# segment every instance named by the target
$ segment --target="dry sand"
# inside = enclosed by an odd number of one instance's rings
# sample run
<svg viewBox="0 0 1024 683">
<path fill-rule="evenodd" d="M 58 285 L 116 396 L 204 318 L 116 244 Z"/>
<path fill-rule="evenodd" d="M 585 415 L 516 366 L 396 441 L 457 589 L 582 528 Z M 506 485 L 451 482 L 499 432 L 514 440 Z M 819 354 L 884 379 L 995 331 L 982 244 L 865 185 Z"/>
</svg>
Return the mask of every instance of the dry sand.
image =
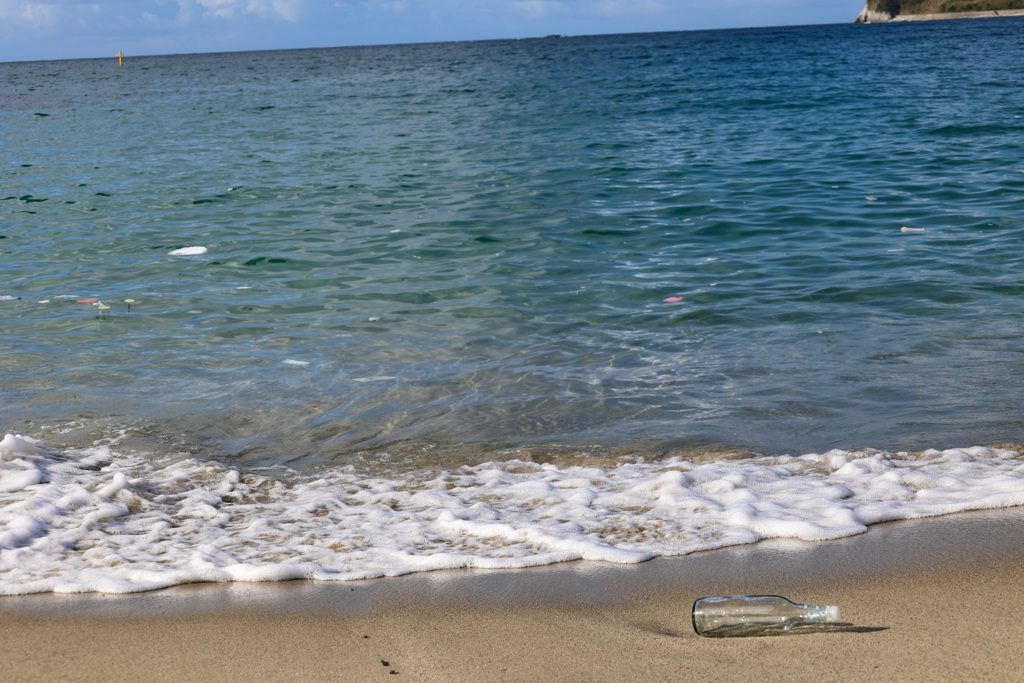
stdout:
<svg viewBox="0 0 1024 683">
<path fill-rule="evenodd" d="M 1024 508 L 880 525 L 858 537 L 823 543 L 776 541 L 627 566 L 580 562 L 533 570 L 440 572 L 365 582 L 199 585 L 128 596 L 33 596 L 0 598 L 0 681 L 281 681 L 285 680 L 532 681 L 712 680 L 717 681 L 977 681 L 1020 681 L 1024 674 Z M 811 632 L 760 638 L 706 639 L 693 634 L 688 611 L 696 596 L 737 593 L 780 593 L 802 602 L 840 605 L 842 622 Z"/>
</svg>

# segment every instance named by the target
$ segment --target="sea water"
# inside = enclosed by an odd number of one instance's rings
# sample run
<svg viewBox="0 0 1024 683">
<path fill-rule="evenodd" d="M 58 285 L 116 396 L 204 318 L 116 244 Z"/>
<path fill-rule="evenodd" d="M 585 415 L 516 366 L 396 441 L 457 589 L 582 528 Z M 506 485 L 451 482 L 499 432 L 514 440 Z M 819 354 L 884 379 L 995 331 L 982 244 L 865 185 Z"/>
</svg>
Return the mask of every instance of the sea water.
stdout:
<svg viewBox="0 0 1024 683">
<path fill-rule="evenodd" d="M 822 540 L 857 534 L 882 521 L 1024 504 L 1024 350 L 1024 21 L 998 19 L 880 26 L 828 26 L 153 57 L 0 64 L 0 435 L 0 593 L 143 590 L 192 581 L 363 578 L 450 567 L 519 567 L 578 559 L 632 562 L 779 537 Z"/>
</svg>

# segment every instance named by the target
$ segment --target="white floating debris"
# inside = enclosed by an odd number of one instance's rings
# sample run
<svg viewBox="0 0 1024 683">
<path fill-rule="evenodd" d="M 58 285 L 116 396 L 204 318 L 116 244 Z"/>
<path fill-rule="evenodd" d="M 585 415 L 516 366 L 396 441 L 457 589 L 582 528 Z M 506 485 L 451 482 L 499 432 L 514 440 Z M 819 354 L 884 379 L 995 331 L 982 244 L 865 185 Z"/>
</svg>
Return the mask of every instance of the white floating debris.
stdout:
<svg viewBox="0 0 1024 683">
<path fill-rule="evenodd" d="M 900 228 L 902 233 L 912 233 L 925 232 L 925 228 L 917 228 L 904 226 Z"/>
<path fill-rule="evenodd" d="M 364 383 L 371 382 L 384 381 L 388 381 L 398 379 L 394 376 L 384 375 L 380 375 L 376 376 L 371 376 L 365 377 L 353 378 L 353 381 Z"/>
<path fill-rule="evenodd" d="M 169 255 L 181 256 L 194 255 L 200 255 L 206 253 L 208 249 L 202 246 L 192 246 L 188 247 L 180 248 L 169 252 Z"/>
<path fill-rule="evenodd" d="M 8 295 L 0 295 L 0 301 L 9 301 L 18 300 L 21 298 L 19 297 Z"/>
<path fill-rule="evenodd" d="M 377 316 L 373 316 L 366 319 L 370 322 L 376 322 L 381 320 L 381 318 Z"/>
<path fill-rule="evenodd" d="M 281 362 L 284 364 L 299 366 L 305 366 L 310 365 L 310 362 L 306 361 L 291 359 L 287 359 Z"/>
</svg>

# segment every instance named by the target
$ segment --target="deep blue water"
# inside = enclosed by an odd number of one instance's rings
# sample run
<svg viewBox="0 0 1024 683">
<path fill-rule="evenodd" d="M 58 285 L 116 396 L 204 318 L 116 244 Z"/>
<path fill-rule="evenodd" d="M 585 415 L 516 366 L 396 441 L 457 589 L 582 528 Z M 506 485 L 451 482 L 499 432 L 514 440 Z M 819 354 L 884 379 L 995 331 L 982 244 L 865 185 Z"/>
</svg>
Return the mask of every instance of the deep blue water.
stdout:
<svg viewBox="0 0 1024 683">
<path fill-rule="evenodd" d="M 586 448 L 653 456 L 691 447 L 783 453 L 866 447 L 905 449 L 999 443 L 1024 439 L 1024 21 L 1001 19 L 893 25 L 848 25 L 160 57 L 0 64 L 0 341 L 0 429 L 61 442 L 126 431 L 137 444 L 250 464 L 473 463 L 493 458 L 496 448 L 525 448 L 538 459 Z M 169 255 L 187 245 L 208 248 L 202 256 Z"/>
</svg>

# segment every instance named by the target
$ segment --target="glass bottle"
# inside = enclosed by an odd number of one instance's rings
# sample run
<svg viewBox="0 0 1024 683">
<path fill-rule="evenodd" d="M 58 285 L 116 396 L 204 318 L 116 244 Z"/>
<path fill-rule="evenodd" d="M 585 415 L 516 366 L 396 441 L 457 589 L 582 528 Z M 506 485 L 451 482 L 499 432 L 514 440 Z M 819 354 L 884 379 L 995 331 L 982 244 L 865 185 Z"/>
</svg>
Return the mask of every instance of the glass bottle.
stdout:
<svg viewBox="0 0 1024 683">
<path fill-rule="evenodd" d="M 746 596 L 719 596 L 699 598 L 693 605 L 692 616 L 694 629 L 699 635 L 713 637 L 768 635 L 781 635 L 800 625 L 837 621 L 839 617 L 839 606 L 818 606 L 798 604 L 778 595 L 750 595 Z"/>
</svg>

